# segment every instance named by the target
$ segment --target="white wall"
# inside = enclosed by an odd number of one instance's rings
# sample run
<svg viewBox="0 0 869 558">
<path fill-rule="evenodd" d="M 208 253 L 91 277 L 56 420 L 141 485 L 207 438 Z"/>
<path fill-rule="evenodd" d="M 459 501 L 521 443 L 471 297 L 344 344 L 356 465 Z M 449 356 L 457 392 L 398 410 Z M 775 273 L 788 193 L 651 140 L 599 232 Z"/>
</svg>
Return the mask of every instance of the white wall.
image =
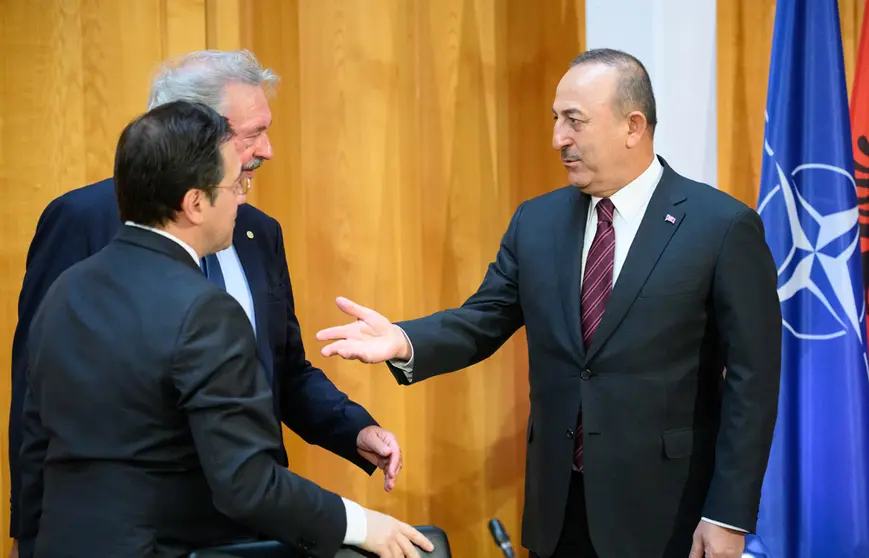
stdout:
<svg viewBox="0 0 869 558">
<path fill-rule="evenodd" d="M 650 74 L 657 102 L 658 124 L 655 139 L 656 149 L 678 173 L 717 186 L 716 63 L 716 0 L 586 0 L 587 48 L 614 48 L 626 51 L 641 60 Z"/>
</svg>

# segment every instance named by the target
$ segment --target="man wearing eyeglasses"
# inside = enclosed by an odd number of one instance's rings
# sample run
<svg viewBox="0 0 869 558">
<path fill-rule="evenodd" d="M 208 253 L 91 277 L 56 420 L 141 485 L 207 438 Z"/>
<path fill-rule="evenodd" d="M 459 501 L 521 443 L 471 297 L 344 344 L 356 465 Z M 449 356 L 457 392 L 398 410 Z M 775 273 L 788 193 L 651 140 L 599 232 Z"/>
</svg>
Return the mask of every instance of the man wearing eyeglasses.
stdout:
<svg viewBox="0 0 869 558">
<path fill-rule="evenodd" d="M 236 300 L 200 273 L 200 258 L 230 246 L 238 208 L 244 202 L 242 166 L 227 119 L 202 104 L 180 101 L 163 104 L 134 120 L 124 129 L 117 146 L 114 172 L 117 203 L 124 226 L 102 251 L 70 267 L 54 282 L 32 320 L 27 357 L 28 369 L 22 421 L 20 529 L 20 558 L 73 556 L 182 557 L 202 547 L 266 538 L 280 540 L 315 558 L 332 558 L 345 543 L 390 558 L 420 558 L 414 543 L 431 552 L 432 544 L 411 526 L 344 499 L 283 467 L 280 425 L 273 415 L 273 394 L 257 355 L 254 331 Z M 365 521 L 353 526 L 352 513 L 358 513 Z"/>
<path fill-rule="evenodd" d="M 247 203 L 239 206 L 231 245 L 203 259 L 201 266 L 209 279 L 225 289 L 242 307 L 255 332 L 258 356 L 274 393 L 274 411 L 277 419 L 309 443 L 320 446 L 372 474 L 378 467 L 384 471 L 384 490 L 393 490 L 402 461 L 396 436 L 380 427 L 367 411 L 344 395 L 322 372 L 307 360 L 297 319 L 280 223 Z M 52 201 L 41 215 L 27 256 L 27 266 L 19 300 L 19 317 L 12 350 L 12 394 L 9 429 L 9 455 L 11 474 L 11 537 L 17 538 L 20 478 L 18 456 L 21 440 L 21 413 L 26 381 L 26 350 L 29 325 L 48 288 L 65 269 L 103 249 L 121 229 L 113 178 L 71 191 Z M 272 70 L 263 68 L 249 51 L 199 51 L 164 64 L 153 78 L 148 106 L 149 110 L 176 100 L 198 101 L 227 117 L 235 133 L 233 141 L 244 169 L 236 188 L 245 194 L 257 169 L 273 155 L 267 132 L 272 120 L 268 99 L 278 79 Z M 282 465 L 288 465 L 287 455 L 282 451 Z"/>
</svg>

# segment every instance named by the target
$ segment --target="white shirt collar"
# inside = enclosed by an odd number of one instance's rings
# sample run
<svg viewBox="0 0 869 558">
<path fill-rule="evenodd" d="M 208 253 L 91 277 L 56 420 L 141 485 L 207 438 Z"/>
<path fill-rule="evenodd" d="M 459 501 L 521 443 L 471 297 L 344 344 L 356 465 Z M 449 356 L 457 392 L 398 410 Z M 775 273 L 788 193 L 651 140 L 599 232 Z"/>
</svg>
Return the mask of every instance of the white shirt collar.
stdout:
<svg viewBox="0 0 869 558">
<path fill-rule="evenodd" d="M 615 209 L 626 222 L 630 223 L 637 217 L 650 198 L 663 172 L 663 166 L 655 155 L 650 165 L 641 175 L 609 197 Z M 596 205 L 602 198 L 592 196 L 591 208 L 594 209 Z"/>
<path fill-rule="evenodd" d="M 163 230 L 143 225 L 126 220 L 125 225 L 131 226 L 151 231 L 170 239 L 177 243 L 187 251 L 193 259 L 198 267 L 200 264 L 200 259 L 195 250 L 186 243 L 180 239 Z"/>
</svg>

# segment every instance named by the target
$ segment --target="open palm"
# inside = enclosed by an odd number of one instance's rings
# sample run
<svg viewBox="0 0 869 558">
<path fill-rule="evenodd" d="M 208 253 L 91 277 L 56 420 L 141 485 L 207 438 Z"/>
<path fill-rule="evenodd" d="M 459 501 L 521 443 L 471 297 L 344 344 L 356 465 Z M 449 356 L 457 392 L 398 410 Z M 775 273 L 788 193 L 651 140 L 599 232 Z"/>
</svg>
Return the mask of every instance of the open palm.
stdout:
<svg viewBox="0 0 869 558">
<path fill-rule="evenodd" d="M 355 303 L 340 296 L 336 301 L 337 306 L 345 313 L 355 318 L 355 322 L 322 330 L 317 333 L 316 338 L 321 341 L 334 341 L 321 349 L 321 354 L 326 357 L 336 355 L 349 360 L 359 360 L 366 363 L 378 363 L 397 358 L 406 358 L 407 341 L 400 329 L 379 313 Z"/>
</svg>

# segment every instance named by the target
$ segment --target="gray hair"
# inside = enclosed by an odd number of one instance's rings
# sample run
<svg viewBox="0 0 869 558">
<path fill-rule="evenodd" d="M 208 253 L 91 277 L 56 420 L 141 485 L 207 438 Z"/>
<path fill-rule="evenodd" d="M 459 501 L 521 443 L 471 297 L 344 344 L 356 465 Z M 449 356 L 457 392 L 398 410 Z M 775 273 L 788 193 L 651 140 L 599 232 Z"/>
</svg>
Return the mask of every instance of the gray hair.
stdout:
<svg viewBox="0 0 869 558">
<path fill-rule="evenodd" d="M 224 51 L 214 50 L 201 50 L 175 57 L 161 64 L 153 76 L 148 104 L 148 110 L 167 103 L 181 100 L 201 103 L 223 114 L 222 104 L 225 87 L 231 83 L 241 83 L 263 87 L 269 96 L 273 93 L 279 78 L 273 70 L 264 68 L 249 50 Z"/>
</svg>

